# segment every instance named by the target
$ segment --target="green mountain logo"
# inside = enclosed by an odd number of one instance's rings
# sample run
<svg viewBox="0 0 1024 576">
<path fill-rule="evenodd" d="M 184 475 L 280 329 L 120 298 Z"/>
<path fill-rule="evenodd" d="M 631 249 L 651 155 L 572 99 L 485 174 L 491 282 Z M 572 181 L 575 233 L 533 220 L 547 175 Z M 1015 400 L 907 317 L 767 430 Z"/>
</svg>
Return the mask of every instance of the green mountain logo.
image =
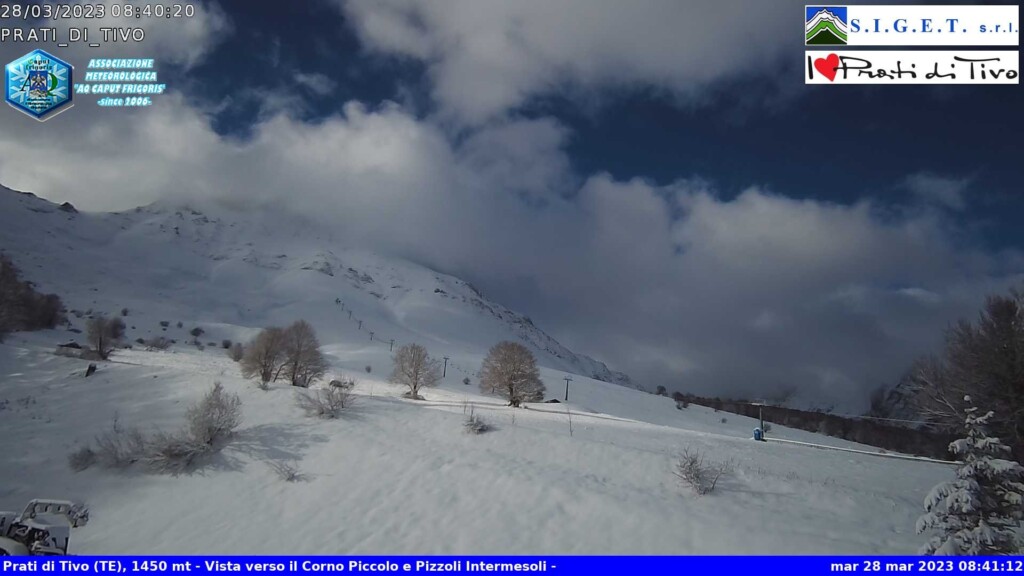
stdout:
<svg viewBox="0 0 1024 576">
<path fill-rule="evenodd" d="M 846 21 L 846 7 L 806 7 L 805 45 L 823 45 L 827 46 L 844 45 L 848 44 L 848 27 Z"/>
</svg>

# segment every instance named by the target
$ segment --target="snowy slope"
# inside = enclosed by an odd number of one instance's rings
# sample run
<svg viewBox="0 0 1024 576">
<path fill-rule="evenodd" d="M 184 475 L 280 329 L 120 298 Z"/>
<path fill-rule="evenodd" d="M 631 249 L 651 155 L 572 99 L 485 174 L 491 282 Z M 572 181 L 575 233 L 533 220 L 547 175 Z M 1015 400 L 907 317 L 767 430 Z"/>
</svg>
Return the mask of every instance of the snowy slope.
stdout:
<svg viewBox="0 0 1024 576">
<path fill-rule="evenodd" d="M 632 387 L 629 378 L 586 356 L 572 352 L 532 324 L 531 320 L 487 299 L 466 282 L 399 259 L 385 258 L 339 246 L 328 230 L 279 214 L 246 214 L 208 206 L 203 211 L 159 204 L 123 213 L 97 214 L 70 212 L 40 198 L 0 187 L 0 246 L 41 290 L 60 294 L 70 309 L 114 313 L 126 307 L 162 316 L 157 319 L 207 327 L 225 323 L 246 326 L 285 324 L 302 317 L 313 323 L 326 342 L 356 330 L 363 332 L 368 343 L 371 330 L 378 346 L 415 341 L 425 344 L 437 356 L 459 357 L 468 352 L 477 353 L 506 338 L 521 341 L 535 350 L 541 365 Z M 133 339 L 154 327 L 136 324 Z M 241 339 L 249 332 L 234 334 Z"/>
<path fill-rule="evenodd" d="M 601 367 L 565 350 L 507 310 L 482 299 L 462 282 L 413 265 L 310 241 L 309 232 L 296 225 L 177 211 L 156 207 L 119 215 L 73 215 L 33 197 L 0 193 L 0 245 L 43 290 L 59 292 L 84 317 L 71 319 L 81 329 L 87 310 L 115 312 L 126 306 L 129 339 L 162 335 L 179 341 L 168 351 L 121 350 L 91 378 L 83 377 L 87 362 L 52 355 L 55 344 L 82 337 L 65 329 L 12 335 L 0 349 L 0 509 L 19 508 L 31 497 L 74 498 L 91 506 L 92 522 L 72 535 L 73 553 L 404 554 L 590 554 L 914 553 L 925 539 L 913 532 L 925 493 L 953 473 L 949 465 L 880 457 L 873 448 L 777 426 L 771 437 L 863 451 L 830 451 L 789 443 L 757 443 L 749 439 L 754 420 L 697 406 L 679 411 L 672 400 L 578 374 Z M 194 474 L 176 477 L 95 469 L 71 472 L 66 456 L 113 424 L 168 431 L 181 427 L 183 414 L 217 380 L 243 400 L 244 422 L 235 440 Z M 294 390 L 282 385 L 263 392 L 244 379 L 219 346 L 200 348 L 185 344 L 192 326 L 204 327 L 203 343 L 246 339 L 267 323 L 287 323 L 301 316 L 315 323 L 331 362 L 330 376 L 355 376 L 359 407 L 340 421 L 309 420 L 294 404 Z M 567 404 L 533 404 L 517 410 L 479 392 L 474 373 L 489 345 L 521 328 L 543 352 L 540 358 L 548 398 L 563 398 L 565 373 L 574 373 Z M 388 379 L 389 345 L 368 338 L 370 327 L 388 339 L 424 342 L 433 354 L 451 356 L 448 377 L 421 402 L 407 401 Z M 702 449 L 711 460 L 731 462 L 733 471 L 713 495 L 698 498 L 679 486 L 671 471 L 675 457 L 683 448 Z M 472 409 L 497 427 L 480 437 L 462 433 L 465 411 Z M 306 476 L 302 482 L 285 483 L 269 467 L 274 462 L 291 462 Z M 362 330 L 346 317 L 348 308 L 365 323 Z"/>
</svg>

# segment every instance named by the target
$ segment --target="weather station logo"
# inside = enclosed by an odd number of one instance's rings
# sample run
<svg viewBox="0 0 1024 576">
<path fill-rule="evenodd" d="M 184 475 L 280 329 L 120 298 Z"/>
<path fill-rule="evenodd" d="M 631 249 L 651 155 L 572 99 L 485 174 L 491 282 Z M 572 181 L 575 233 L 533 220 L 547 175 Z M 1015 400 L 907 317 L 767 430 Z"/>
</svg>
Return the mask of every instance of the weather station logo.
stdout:
<svg viewBox="0 0 1024 576">
<path fill-rule="evenodd" d="M 826 46 L 845 46 L 848 42 L 849 31 L 846 7 L 828 6 L 807 6 L 805 20 L 805 45 Z"/>
<path fill-rule="evenodd" d="M 6 101 L 12 107 L 40 121 L 45 121 L 73 106 L 73 66 L 42 50 L 37 49 L 7 64 L 5 69 Z"/>
</svg>

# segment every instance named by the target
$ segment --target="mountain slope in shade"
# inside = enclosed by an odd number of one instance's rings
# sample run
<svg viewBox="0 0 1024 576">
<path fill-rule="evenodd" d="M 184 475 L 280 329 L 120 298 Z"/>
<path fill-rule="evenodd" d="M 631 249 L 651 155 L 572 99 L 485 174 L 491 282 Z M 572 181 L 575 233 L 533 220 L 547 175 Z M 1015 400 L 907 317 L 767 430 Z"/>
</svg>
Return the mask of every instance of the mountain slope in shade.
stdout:
<svg viewBox="0 0 1024 576">
<path fill-rule="evenodd" d="M 587 356 L 570 351 L 533 324 L 532 320 L 484 297 L 469 283 L 410 262 L 343 247 L 325 230 L 299 218 L 280 214 L 242 213 L 215 207 L 199 209 L 156 204 L 119 214 L 80 213 L 70 204 L 59 206 L 34 196 L 0 187 L 0 248 L 9 254 L 27 277 L 46 291 L 60 294 L 70 310 L 117 313 L 124 307 L 154 316 L 150 322 L 136 321 L 132 338 L 165 334 L 159 321 L 201 326 L 212 337 L 245 339 L 252 335 L 252 327 L 286 324 L 303 317 L 313 323 L 325 344 L 364 337 L 369 345 L 390 349 L 392 343 L 422 342 L 436 356 L 448 355 L 461 371 L 473 373 L 480 357 L 493 344 L 506 339 L 520 341 L 535 351 L 542 366 L 633 387 L 628 377 Z"/>
</svg>

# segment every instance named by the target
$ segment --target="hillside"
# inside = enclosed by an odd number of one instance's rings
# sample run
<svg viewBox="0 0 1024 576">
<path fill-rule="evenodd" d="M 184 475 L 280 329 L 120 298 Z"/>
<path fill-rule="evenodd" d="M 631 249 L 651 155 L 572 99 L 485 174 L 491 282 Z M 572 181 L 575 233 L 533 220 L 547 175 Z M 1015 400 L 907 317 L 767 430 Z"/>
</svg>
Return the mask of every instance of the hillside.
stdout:
<svg viewBox="0 0 1024 576">
<path fill-rule="evenodd" d="M 69 205 L 61 207 L 34 196 L 0 188 L 0 246 L 43 291 L 59 293 L 70 310 L 115 313 L 126 307 L 148 315 L 133 317 L 131 339 L 153 335 L 160 320 L 202 326 L 217 343 L 223 338 L 245 339 L 252 331 L 227 328 L 220 325 L 254 327 L 306 318 L 327 341 L 359 331 L 378 346 L 390 347 L 390 343 L 422 342 L 437 356 L 449 355 L 458 364 L 465 353 L 475 354 L 506 338 L 523 342 L 536 352 L 540 365 L 632 387 L 630 378 L 587 356 L 570 351 L 533 324 L 532 320 L 484 297 L 471 284 L 412 263 L 340 247 L 327 230 L 282 214 L 248 214 L 211 206 L 201 210 L 159 204 L 117 214 L 79 213 Z"/>
</svg>

